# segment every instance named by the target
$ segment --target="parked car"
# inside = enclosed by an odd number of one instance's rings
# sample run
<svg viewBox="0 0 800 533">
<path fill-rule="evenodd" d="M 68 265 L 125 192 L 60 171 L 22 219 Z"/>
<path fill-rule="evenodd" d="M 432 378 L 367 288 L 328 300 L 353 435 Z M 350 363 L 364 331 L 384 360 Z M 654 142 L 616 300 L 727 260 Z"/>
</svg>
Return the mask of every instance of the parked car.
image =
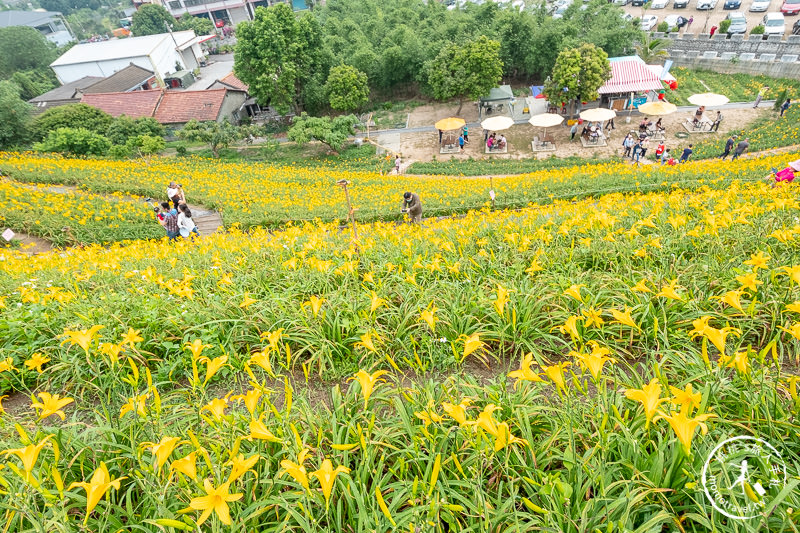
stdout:
<svg viewBox="0 0 800 533">
<path fill-rule="evenodd" d="M 664 18 L 664 22 L 666 22 L 670 31 L 676 30 L 681 28 L 688 24 L 688 19 L 682 16 L 678 15 L 669 15 Z"/>
<path fill-rule="evenodd" d="M 734 12 L 730 13 L 726 16 L 726 20 L 730 20 L 730 25 L 727 32 L 729 34 L 742 34 L 746 33 L 747 29 L 747 23 L 745 15 L 741 12 Z"/>
<path fill-rule="evenodd" d="M 697 7 L 698 10 L 711 10 L 715 9 L 718 0 L 698 0 Z"/>
<path fill-rule="evenodd" d="M 631 0 L 613 0 L 613 4 L 623 6 L 627 5 L 630 1 Z"/>
<path fill-rule="evenodd" d="M 641 31 L 650 31 L 657 26 L 658 21 L 658 17 L 654 15 L 644 15 L 641 20 Z"/>
<path fill-rule="evenodd" d="M 653 9 L 662 9 L 666 8 L 669 3 L 669 0 L 652 0 L 651 3 L 650 8 Z"/>
<path fill-rule="evenodd" d="M 786 32 L 785 23 L 785 19 L 782 13 L 768 13 L 763 16 L 762 23 L 765 29 L 764 34 L 767 35 L 782 35 Z"/>
<path fill-rule="evenodd" d="M 785 0 L 781 8 L 781 12 L 785 15 L 797 15 L 800 11 L 800 0 Z"/>
<path fill-rule="evenodd" d="M 690 0 L 674 0 L 673 4 L 673 8 L 677 9 L 680 8 L 684 8 L 688 7 L 689 1 Z"/>
<path fill-rule="evenodd" d="M 792 35 L 800 35 L 800 20 L 797 20 L 794 24 L 792 30 Z"/>
<path fill-rule="evenodd" d="M 754 12 L 763 12 L 768 10 L 771 2 L 771 0 L 753 0 L 749 9 L 749 11 Z"/>
<path fill-rule="evenodd" d="M 646 2 L 646 0 L 631 0 L 631 5 L 634 6 L 643 6 Z"/>
<path fill-rule="evenodd" d="M 723 7 L 724 10 L 739 9 L 741 6 L 741 0 L 725 0 Z"/>
</svg>

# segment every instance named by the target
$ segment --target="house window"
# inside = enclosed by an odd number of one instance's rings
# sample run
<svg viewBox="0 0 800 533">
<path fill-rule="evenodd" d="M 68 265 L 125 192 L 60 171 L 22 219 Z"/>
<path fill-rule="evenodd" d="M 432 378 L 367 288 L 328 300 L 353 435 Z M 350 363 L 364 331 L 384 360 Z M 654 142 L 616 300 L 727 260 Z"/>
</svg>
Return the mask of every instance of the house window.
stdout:
<svg viewBox="0 0 800 533">
<path fill-rule="evenodd" d="M 170 9 L 177 10 L 182 8 L 181 2 L 179 0 L 176 0 L 169 2 Z"/>
</svg>

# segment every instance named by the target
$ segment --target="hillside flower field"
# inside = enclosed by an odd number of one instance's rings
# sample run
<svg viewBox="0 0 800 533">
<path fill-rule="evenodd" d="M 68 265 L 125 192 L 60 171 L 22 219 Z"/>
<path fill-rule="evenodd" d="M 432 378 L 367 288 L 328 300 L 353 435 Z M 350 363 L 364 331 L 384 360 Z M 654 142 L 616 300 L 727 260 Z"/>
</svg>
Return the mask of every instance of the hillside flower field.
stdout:
<svg viewBox="0 0 800 533">
<path fill-rule="evenodd" d="M 70 160 L 7 153 L 2 161 L 16 180 L 79 184 L 83 190 L 159 196 L 166 176 L 179 176 L 188 193 L 244 227 L 286 216 L 296 220 L 277 230 L 231 228 L 228 233 L 170 246 L 162 240 L 87 246 L 33 256 L 0 250 L 0 395 L 8 396 L 0 420 L 0 511 L 7 531 L 557 531 L 561 532 L 750 531 L 796 532 L 800 510 L 800 395 L 800 211 L 795 184 L 773 187 L 759 178 L 797 155 L 775 155 L 722 165 L 699 161 L 679 168 L 640 169 L 614 164 L 548 171 L 492 181 L 500 199 L 518 207 L 549 195 L 544 204 L 494 212 L 484 206 L 488 180 L 391 178 L 380 175 L 207 162 L 166 160 L 126 169 L 110 161 Z M 744 519 L 734 519 L 715 508 L 704 492 L 703 466 L 715 445 L 735 435 L 757 436 L 775 446 L 788 467 L 782 479 L 765 470 L 756 487 L 721 477 L 716 484 Z M 334 221 L 346 210 L 336 205 L 336 179 L 350 179 L 361 218 L 394 215 L 401 192 L 412 184 L 432 210 L 480 207 L 459 217 L 426 220 L 421 227 L 385 221 L 361 225 L 357 242 Z M 617 186 L 628 194 L 590 192 Z"/>
</svg>

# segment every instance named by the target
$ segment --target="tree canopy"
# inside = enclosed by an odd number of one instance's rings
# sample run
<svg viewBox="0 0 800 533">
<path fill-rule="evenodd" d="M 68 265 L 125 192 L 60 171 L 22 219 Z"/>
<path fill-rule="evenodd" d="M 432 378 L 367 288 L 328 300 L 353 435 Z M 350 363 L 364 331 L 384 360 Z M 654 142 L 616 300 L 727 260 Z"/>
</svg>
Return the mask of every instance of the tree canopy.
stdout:
<svg viewBox="0 0 800 533">
<path fill-rule="evenodd" d="M 299 114 L 303 105 L 303 88 L 319 70 L 322 51 L 319 23 L 313 14 L 306 13 L 297 18 L 289 5 L 282 3 L 269 8 L 257 7 L 254 21 L 240 23 L 237 29 L 237 42 L 234 59 L 234 71 L 237 77 L 249 85 L 250 92 L 261 104 L 268 104 L 283 112 L 293 109 Z"/>
<path fill-rule="evenodd" d="M 157 4 L 145 3 L 132 15 L 131 30 L 134 36 L 142 36 L 166 33 L 167 29 L 166 24 L 175 25 L 176 21 L 166 8 Z"/>
<path fill-rule="evenodd" d="M 114 118 L 101 110 L 85 104 L 79 103 L 60 106 L 49 109 L 34 119 L 32 127 L 34 135 L 37 139 L 43 139 L 51 131 L 61 128 L 82 128 L 101 135 L 105 135 Z"/>
<path fill-rule="evenodd" d="M 328 95 L 331 108 L 336 110 L 345 111 L 350 111 L 355 110 L 366 104 L 369 98 L 369 89 L 367 79 L 367 75 L 354 67 L 346 65 L 340 65 L 331 69 L 326 85 L 326 92 Z"/>
<path fill-rule="evenodd" d="M 311 117 L 304 113 L 300 116 L 295 118 L 292 126 L 287 133 L 289 139 L 301 145 L 312 140 L 316 140 L 328 146 L 332 152 L 338 152 L 343 148 L 349 136 L 355 134 L 354 127 L 359 121 L 354 115 L 340 116 L 334 118 L 328 117 Z"/>
<path fill-rule="evenodd" d="M 54 45 L 46 40 L 42 33 L 33 28 L 25 26 L 13 26 L 0 29 L 0 69 L 0 79 L 8 79 L 17 71 L 34 71 L 44 69 L 49 70 L 49 64 L 55 59 L 56 49 Z"/>
<path fill-rule="evenodd" d="M 565 49 L 559 54 L 551 75 L 545 83 L 543 92 L 549 101 L 556 102 L 590 101 L 598 99 L 598 90 L 609 78 L 611 74 L 611 69 L 607 53 L 594 45 L 586 43 L 578 48 Z"/>
<path fill-rule="evenodd" d="M 29 124 L 32 107 L 20 97 L 20 88 L 11 81 L 0 81 L 0 150 L 16 146 L 27 141 L 29 136 Z"/>
<path fill-rule="evenodd" d="M 443 49 L 437 57 L 425 66 L 428 73 L 428 82 L 436 99 L 443 100 L 455 97 L 459 98 L 459 107 L 457 113 L 461 112 L 464 98 L 468 97 L 474 100 L 486 95 L 492 88 L 496 87 L 501 79 L 503 71 L 503 63 L 499 56 L 500 48 L 500 43 L 482 36 L 474 41 L 464 44 L 453 44 Z"/>
</svg>

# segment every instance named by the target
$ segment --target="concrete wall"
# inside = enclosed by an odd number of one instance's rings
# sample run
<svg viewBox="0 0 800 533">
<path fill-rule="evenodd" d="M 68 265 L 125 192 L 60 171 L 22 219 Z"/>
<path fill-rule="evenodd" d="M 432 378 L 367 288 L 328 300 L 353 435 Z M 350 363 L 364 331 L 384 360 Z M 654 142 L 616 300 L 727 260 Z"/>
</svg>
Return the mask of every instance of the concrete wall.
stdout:
<svg viewBox="0 0 800 533">
<path fill-rule="evenodd" d="M 221 122 L 226 118 L 233 124 L 238 124 L 241 117 L 238 113 L 239 109 L 245 101 L 247 97 L 246 93 L 238 91 L 229 91 L 226 92 L 217 121 Z"/>
<path fill-rule="evenodd" d="M 667 47 L 676 66 L 713 70 L 724 73 L 737 73 L 762 74 L 774 77 L 800 78 L 800 36 L 790 35 L 784 39 L 780 36 L 770 36 L 765 39 L 760 35 L 753 36 L 716 34 L 712 37 L 707 34 L 679 34 L 675 33 L 665 34 L 656 32 L 652 35 L 657 38 L 666 38 L 670 41 Z"/>
</svg>

